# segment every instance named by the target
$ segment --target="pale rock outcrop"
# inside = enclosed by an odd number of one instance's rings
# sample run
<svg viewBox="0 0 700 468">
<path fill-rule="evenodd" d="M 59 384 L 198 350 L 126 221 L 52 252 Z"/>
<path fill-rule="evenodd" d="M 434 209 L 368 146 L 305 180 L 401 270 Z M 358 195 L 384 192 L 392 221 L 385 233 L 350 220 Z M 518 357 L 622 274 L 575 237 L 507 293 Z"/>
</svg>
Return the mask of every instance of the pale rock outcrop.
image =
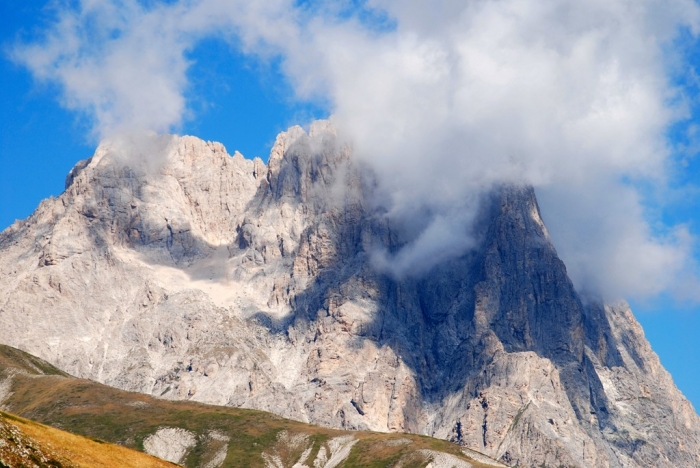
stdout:
<svg viewBox="0 0 700 468">
<path fill-rule="evenodd" d="M 314 447 L 307 434 L 297 433 L 291 433 L 283 431 L 278 434 L 277 441 L 272 453 L 262 453 L 266 468 L 284 468 L 289 465 L 293 468 L 335 468 L 347 459 L 352 448 L 358 441 L 354 436 L 341 436 L 333 438 L 319 446 L 314 459 L 309 459 Z M 301 452 L 299 459 L 293 464 L 285 463 L 285 459 L 290 458 L 284 454 Z"/>
<path fill-rule="evenodd" d="M 340 428 L 414 432 L 438 436 L 483 452 L 508 465 L 602 467 L 687 467 L 700 465 L 700 420 L 658 361 L 628 307 L 582 300 L 574 289 L 541 221 L 534 191 L 527 187 L 500 187 L 483 196 L 481 213 L 471 235 L 479 246 L 459 257 L 443 262 L 421 277 L 394 278 L 375 270 L 369 257 L 379 247 L 393 252 L 406 242 L 404 234 L 374 205 L 372 174 L 352 159 L 349 149 L 340 145 L 330 124 L 319 122 L 307 134 L 298 126 L 278 136 L 267 163 L 228 155 L 221 145 L 189 137 L 160 137 L 152 160 L 129 157 L 135 150 L 118 142 L 104 142 L 91 159 L 78 163 L 68 176 L 64 194 L 43 202 L 29 219 L 16 222 L 0 235 L 0 342 L 25 349 L 70 373 L 121 388 L 172 398 L 262 409 L 299 420 Z"/>
<path fill-rule="evenodd" d="M 12 395 L 12 383 L 13 375 L 11 374 L 4 378 L 0 378 L 0 411 L 5 410 L 4 401 Z"/>
<path fill-rule="evenodd" d="M 228 448 L 230 440 L 230 437 L 218 431 L 210 431 L 207 436 L 208 442 L 208 451 L 213 452 L 209 458 L 202 463 L 202 468 L 218 468 L 222 466 L 225 461 L 228 454 Z"/>
<path fill-rule="evenodd" d="M 181 463 L 184 459 L 188 452 L 196 443 L 196 435 L 182 428 L 164 427 L 158 429 L 155 433 L 150 435 L 144 439 L 143 446 L 146 453 L 174 463 Z"/>
<path fill-rule="evenodd" d="M 470 463 L 462 460 L 453 455 L 437 452 L 430 450 L 423 450 L 422 455 L 429 461 L 425 468 L 472 468 L 475 466 Z"/>
</svg>

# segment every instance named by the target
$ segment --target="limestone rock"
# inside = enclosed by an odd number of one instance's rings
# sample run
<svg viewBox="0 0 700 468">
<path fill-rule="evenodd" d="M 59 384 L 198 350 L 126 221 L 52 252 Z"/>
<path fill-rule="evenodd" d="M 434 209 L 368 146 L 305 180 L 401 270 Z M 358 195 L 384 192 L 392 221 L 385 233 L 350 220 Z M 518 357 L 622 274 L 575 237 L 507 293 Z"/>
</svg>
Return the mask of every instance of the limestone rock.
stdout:
<svg viewBox="0 0 700 468">
<path fill-rule="evenodd" d="M 485 196 L 475 232 L 479 247 L 437 266 L 424 276 L 396 279 L 374 269 L 370 255 L 377 247 L 395 251 L 404 243 L 397 227 L 372 204 L 372 175 L 352 159 L 350 150 L 337 142 L 333 128 L 320 121 L 307 134 L 298 126 L 278 136 L 267 164 L 228 155 L 222 145 L 188 137 L 160 137 L 153 150 L 159 156 L 144 161 L 128 157 L 132 150 L 116 141 L 103 143 L 91 159 L 78 163 L 68 176 L 66 191 L 57 198 L 43 201 L 32 216 L 0 233 L 0 342 L 24 349 L 71 373 L 125 389 L 171 398 L 262 409 L 299 420 L 340 428 L 414 432 L 438 436 L 483 452 L 511 466 L 671 467 L 700 465 L 700 422 L 690 403 L 681 395 L 649 346 L 627 305 L 583 301 L 574 289 L 541 221 L 533 188 L 502 187 Z"/>
<path fill-rule="evenodd" d="M 164 460 L 179 464 L 183 461 L 187 453 L 196 444 L 196 438 L 194 434 L 181 428 L 164 427 L 159 429 L 153 434 L 144 439 L 143 444 L 145 452 L 158 457 Z"/>
</svg>

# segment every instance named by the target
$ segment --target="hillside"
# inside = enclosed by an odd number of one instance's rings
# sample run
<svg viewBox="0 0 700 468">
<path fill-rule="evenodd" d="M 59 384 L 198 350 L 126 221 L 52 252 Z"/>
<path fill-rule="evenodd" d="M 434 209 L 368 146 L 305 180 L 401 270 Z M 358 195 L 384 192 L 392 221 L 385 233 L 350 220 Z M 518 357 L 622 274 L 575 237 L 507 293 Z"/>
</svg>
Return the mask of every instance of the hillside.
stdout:
<svg viewBox="0 0 700 468">
<path fill-rule="evenodd" d="M 173 464 L 142 453 L 96 439 L 82 437 L 0 411 L 0 468 L 18 468 L 22 467 L 55 468 L 173 468 Z"/>
<path fill-rule="evenodd" d="M 8 440 L 8 424 L 15 426 L 32 445 L 40 448 L 32 452 L 47 466 L 117 466 L 152 467 L 173 465 L 101 441 L 159 455 L 189 467 L 248 467 L 301 468 L 307 464 L 315 468 L 352 467 L 432 467 L 483 468 L 504 466 L 477 453 L 465 450 L 451 443 L 423 436 L 340 431 L 303 424 L 260 411 L 221 407 L 188 402 L 167 401 L 140 394 L 121 391 L 90 381 L 71 377 L 45 362 L 19 350 L 0 344 L 0 408 L 85 437 L 76 436 L 3 413 L 0 422 L 1 440 Z M 8 442 L 0 447 L 3 460 L 15 460 L 6 456 Z M 20 466 L 15 462 L 5 462 L 11 466 Z"/>
</svg>

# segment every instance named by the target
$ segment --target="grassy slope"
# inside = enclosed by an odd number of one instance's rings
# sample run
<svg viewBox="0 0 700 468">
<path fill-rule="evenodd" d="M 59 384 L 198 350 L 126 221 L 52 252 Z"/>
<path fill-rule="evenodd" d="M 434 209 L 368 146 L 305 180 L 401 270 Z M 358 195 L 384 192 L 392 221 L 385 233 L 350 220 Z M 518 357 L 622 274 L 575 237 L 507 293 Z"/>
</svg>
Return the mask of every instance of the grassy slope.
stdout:
<svg viewBox="0 0 700 468">
<path fill-rule="evenodd" d="M 11 393 L 2 403 L 6 410 L 70 432 L 136 449 L 143 450 L 143 440 L 160 427 L 177 427 L 186 429 L 198 435 L 197 444 L 188 454 L 185 463 L 188 467 L 201 466 L 211 459 L 223 443 L 207 436 L 212 431 L 229 436 L 228 451 L 224 467 L 264 467 L 263 452 L 279 455 L 285 466 L 292 466 L 305 449 L 284 446 L 278 442 L 281 432 L 306 435 L 313 446 L 311 460 L 326 441 L 334 437 L 351 434 L 358 440 L 342 467 L 391 467 L 400 460 L 403 467 L 425 466 L 425 459 L 417 454 L 417 450 L 426 449 L 449 453 L 468 461 L 458 447 L 446 441 L 410 434 L 389 434 L 366 432 L 344 432 L 284 419 L 269 413 L 253 410 L 207 405 L 192 402 L 159 400 L 146 395 L 122 391 L 87 380 L 70 377 L 49 364 L 16 349 L 0 345 L 0 381 L 11 375 Z M 471 461 L 477 467 L 488 466 Z M 405 443 L 391 443 L 400 439 Z"/>
<path fill-rule="evenodd" d="M 87 467 L 104 468 L 130 467 L 137 468 L 171 468 L 175 465 L 143 453 L 101 441 L 79 436 L 5 413 L 0 411 L 0 438 L 4 443 L 0 444 L 0 467 L 35 466 L 57 468 Z"/>
</svg>

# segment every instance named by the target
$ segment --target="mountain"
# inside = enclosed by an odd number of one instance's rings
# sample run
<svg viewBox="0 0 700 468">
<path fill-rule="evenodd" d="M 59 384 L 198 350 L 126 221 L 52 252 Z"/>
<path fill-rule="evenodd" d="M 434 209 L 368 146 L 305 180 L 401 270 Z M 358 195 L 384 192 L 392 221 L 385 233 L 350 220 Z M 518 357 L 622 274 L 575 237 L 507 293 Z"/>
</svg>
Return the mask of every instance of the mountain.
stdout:
<svg viewBox="0 0 700 468">
<path fill-rule="evenodd" d="M 696 467 L 700 462 L 700 420 L 660 364 L 627 304 L 605 304 L 578 296 L 550 240 L 531 187 L 502 186 L 485 195 L 471 237 L 478 240 L 476 247 L 421 274 L 397 276 L 383 273 L 373 260 L 377 251 L 395 252 L 409 241 L 407 231 L 375 204 L 373 175 L 337 139 L 332 126 L 318 121 L 307 134 L 297 126 L 278 136 L 267 163 L 227 154 L 222 145 L 188 137 L 151 137 L 146 143 L 121 140 L 102 143 L 92 158 L 78 163 L 68 176 L 64 194 L 42 202 L 32 217 L 11 225 L 0 237 L 0 342 L 26 350 L 73 374 L 118 388 L 162 397 L 269 411 L 288 418 L 339 429 L 410 432 L 443 438 L 482 452 L 508 465 L 602 467 Z"/>
<path fill-rule="evenodd" d="M 35 439 L 46 433 L 58 433 L 62 439 L 50 439 L 54 449 L 71 450 L 69 462 L 62 456 L 61 466 L 172 466 L 167 463 L 106 443 L 110 442 L 146 452 L 190 468 L 240 467 L 291 468 L 379 467 L 476 468 L 505 468 L 501 464 L 483 455 L 441 440 L 415 435 L 340 431 L 283 419 L 275 415 L 254 410 L 206 405 L 199 403 L 163 400 L 140 394 L 121 391 L 92 381 L 71 377 L 39 359 L 13 348 L 0 345 L 0 386 L 5 387 L 5 394 L 0 396 L 0 403 L 7 409 L 39 421 L 91 438 L 86 439 L 9 415 L 7 423 L 32 428 L 39 428 L 39 434 L 31 432 Z M 9 440 L 21 448 L 37 446 L 18 437 L 15 431 L 8 439 L 3 432 L 3 416 L 0 412 L 0 439 Z M 46 466 L 56 467 L 57 455 L 52 458 L 44 454 Z M 95 452 L 108 456 L 91 460 L 85 456 Z M 66 440 L 77 440 L 82 443 L 67 447 Z M 0 461 L 4 449 L 13 445 L 0 443 Z M 10 466 L 21 466 L 15 461 Z"/>
</svg>

